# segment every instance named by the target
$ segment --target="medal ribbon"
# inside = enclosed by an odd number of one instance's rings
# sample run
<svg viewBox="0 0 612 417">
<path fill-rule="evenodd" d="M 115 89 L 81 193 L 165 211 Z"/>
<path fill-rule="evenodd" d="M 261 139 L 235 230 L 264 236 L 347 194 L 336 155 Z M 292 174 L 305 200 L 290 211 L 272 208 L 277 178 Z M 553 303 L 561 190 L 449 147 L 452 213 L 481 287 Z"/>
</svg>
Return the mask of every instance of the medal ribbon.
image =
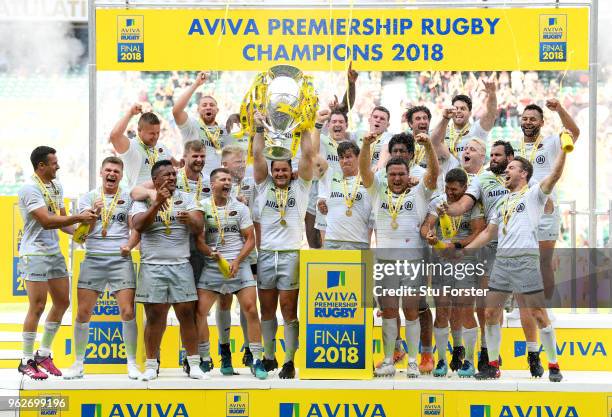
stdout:
<svg viewBox="0 0 612 417">
<path fill-rule="evenodd" d="M 200 128 L 204 133 L 207 138 L 213 145 L 217 153 L 221 152 L 222 147 L 219 139 L 221 134 L 221 130 L 217 125 L 213 127 L 214 133 L 210 134 L 210 129 L 203 123 L 201 119 L 199 120 Z"/>
<path fill-rule="evenodd" d="M 167 209 L 160 211 L 159 214 L 162 220 L 162 221 L 166 227 L 166 232 L 169 233 L 170 229 L 171 218 L 171 214 L 174 206 L 174 199 L 175 198 L 171 197 L 167 207 Z"/>
<path fill-rule="evenodd" d="M 179 172 L 181 176 L 182 180 L 184 184 L 184 189 L 187 193 L 191 193 L 191 190 L 189 186 L 188 178 L 186 174 L 185 168 L 182 168 Z M 202 175 L 200 174 L 199 173 L 198 177 L 195 194 L 196 203 L 198 203 L 200 199 L 202 188 Z"/>
<path fill-rule="evenodd" d="M 52 210 L 55 215 L 58 211 L 58 205 L 55 199 L 52 197 L 44 183 L 36 173 L 32 177 L 38 186 L 42 194 L 44 199 L 48 205 Z M 57 192 L 54 185 L 51 180 L 51 185 L 56 193 Z"/>
<path fill-rule="evenodd" d="M 357 175 L 354 179 L 353 186 L 352 184 L 350 195 L 348 189 L 348 182 L 346 178 L 342 179 L 343 188 L 345 204 L 348 209 L 351 209 L 354 204 L 355 198 L 356 200 L 357 191 L 360 185 L 361 179 L 360 175 Z"/>
<path fill-rule="evenodd" d="M 502 213 L 504 226 L 504 235 L 506 232 L 506 227 L 514 212 L 521 199 L 529 188 L 526 184 L 519 192 L 513 195 L 508 195 L 504 202 L 504 205 L 502 209 Z"/>
<path fill-rule="evenodd" d="M 120 193 L 120 188 L 118 188 L 110 204 L 107 209 L 105 195 L 103 189 L 101 189 L 100 193 L 103 205 L 101 212 L 102 230 L 106 231 L 110 222 L 111 217 L 114 212 L 117 205 Z"/>
<path fill-rule="evenodd" d="M 217 240 L 223 246 L 225 242 L 224 235 L 224 225 L 221 224 L 221 219 L 220 219 L 218 210 L 213 196 L 211 196 L 211 209 L 215 222 L 217 226 L 219 235 Z M 227 224 L 228 214 L 227 212 L 229 204 L 229 199 L 226 203 L 224 211 L 224 219 Z"/>
<path fill-rule="evenodd" d="M 456 129 L 453 121 L 453 125 L 449 127 L 449 149 L 456 158 L 458 153 L 456 149 L 456 146 L 459 141 L 469 130 L 472 125 L 468 122 L 462 129 Z"/>
<path fill-rule="evenodd" d="M 392 195 L 393 194 L 391 190 L 387 188 L 387 199 L 388 209 L 389 213 L 394 221 L 397 219 L 399 212 L 405 198 L 406 194 L 409 190 L 409 188 L 402 192 L 399 196 L 396 201 L 395 205 L 393 204 Z"/>
<path fill-rule="evenodd" d="M 544 137 L 540 134 L 534 143 L 529 158 L 528 157 L 529 162 L 533 164 L 537 151 Z M 520 155 L 525 158 L 527 158 L 526 155 L 526 146 L 525 142 L 524 137 L 521 139 L 520 148 Z"/>
<path fill-rule="evenodd" d="M 145 152 L 149 161 L 150 165 L 154 165 L 157 161 L 159 156 L 157 149 L 154 147 L 149 146 L 145 145 L 143 141 L 138 136 L 137 138 L 139 143 Z"/>
</svg>

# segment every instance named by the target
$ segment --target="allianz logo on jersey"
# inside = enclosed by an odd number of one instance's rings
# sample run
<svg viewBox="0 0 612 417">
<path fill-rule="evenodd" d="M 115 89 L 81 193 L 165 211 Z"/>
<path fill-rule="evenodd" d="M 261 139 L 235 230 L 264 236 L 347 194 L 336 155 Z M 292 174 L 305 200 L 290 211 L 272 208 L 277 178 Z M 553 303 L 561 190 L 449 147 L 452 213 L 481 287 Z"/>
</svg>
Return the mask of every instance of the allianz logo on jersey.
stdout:
<svg viewBox="0 0 612 417">
<path fill-rule="evenodd" d="M 278 417 L 386 417 L 387 415 L 382 404 L 378 403 L 368 403 L 364 404 L 350 403 L 313 403 L 307 404 L 303 411 L 306 413 L 300 414 L 300 403 L 280 403 Z"/>
<path fill-rule="evenodd" d="M 184 403 L 170 403 L 166 404 L 156 403 L 127 403 L 123 404 L 115 403 L 110 405 L 109 412 L 105 412 L 107 408 L 102 406 L 102 404 L 81 404 L 81 417 L 189 417 L 186 407 Z"/>
<path fill-rule="evenodd" d="M 552 405 L 503 405 L 499 406 L 483 405 L 470 405 L 470 412 L 469 417 L 582 417 L 574 406 Z"/>
<path fill-rule="evenodd" d="M 559 344 L 558 342 L 556 346 L 557 355 L 562 356 L 578 356 L 587 357 L 600 356 L 607 357 L 607 352 L 604 345 L 604 342 L 600 341 L 564 341 Z M 514 357 L 526 356 L 527 352 L 527 346 L 525 341 L 514 341 Z M 541 345 L 539 351 L 543 352 L 543 348 Z"/>
</svg>

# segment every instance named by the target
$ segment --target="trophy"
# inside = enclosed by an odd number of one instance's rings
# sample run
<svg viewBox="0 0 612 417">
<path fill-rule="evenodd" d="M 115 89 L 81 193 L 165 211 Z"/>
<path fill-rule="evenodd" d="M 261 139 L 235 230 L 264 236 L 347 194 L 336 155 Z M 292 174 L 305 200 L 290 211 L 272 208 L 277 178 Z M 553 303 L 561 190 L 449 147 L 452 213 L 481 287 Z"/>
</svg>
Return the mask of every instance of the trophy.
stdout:
<svg viewBox="0 0 612 417">
<path fill-rule="evenodd" d="M 301 71 L 295 67 L 287 65 L 278 65 L 269 69 L 264 81 L 267 85 L 265 101 L 267 120 L 264 124 L 269 133 L 269 140 L 263 152 L 265 158 L 272 160 L 289 160 L 293 155 L 292 150 L 286 146 L 287 136 L 291 137 L 291 132 L 303 122 L 303 115 L 300 110 L 303 105 L 303 84 L 308 82 Z"/>
</svg>

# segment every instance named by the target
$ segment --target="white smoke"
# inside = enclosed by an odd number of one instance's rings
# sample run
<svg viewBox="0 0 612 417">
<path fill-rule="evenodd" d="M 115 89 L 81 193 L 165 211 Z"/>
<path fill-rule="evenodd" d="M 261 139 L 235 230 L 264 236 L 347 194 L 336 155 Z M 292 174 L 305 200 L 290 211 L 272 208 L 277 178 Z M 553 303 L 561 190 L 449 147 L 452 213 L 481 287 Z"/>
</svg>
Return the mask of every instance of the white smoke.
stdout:
<svg viewBox="0 0 612 417">
<path fill-rule="evenodd" d="M 73 36 L 70 22 L 50 21 L 13 21 L 0 23 L 0 63 L 1 69 L 13 73 L 24 75 L 35 73 L 48 73 L 59 74 L 64 73 L 72 66 L 78 63 L 84 52 L 84 47 L 80 41 Z"/>
</svg>

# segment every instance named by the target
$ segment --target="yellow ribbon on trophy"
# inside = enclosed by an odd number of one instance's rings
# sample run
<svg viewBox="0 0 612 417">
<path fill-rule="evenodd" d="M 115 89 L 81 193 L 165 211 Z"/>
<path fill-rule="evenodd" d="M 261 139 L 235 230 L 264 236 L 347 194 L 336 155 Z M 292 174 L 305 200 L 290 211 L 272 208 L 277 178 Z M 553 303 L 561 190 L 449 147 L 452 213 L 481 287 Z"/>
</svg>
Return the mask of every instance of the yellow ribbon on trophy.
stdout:
<svg viewBox="0 0 612 417">
<path fill-rule="evenodd" d="M 277 106 L 277 111 L 287 114 L 296 119 L 300 120 L 294 129 L 292 135 L 291 151 L 293 156 L 295 156 L 299 147 L 302 134 L 305 131 L 313 128 L 316 120 L 316 114 L 318 110 L 318 98 L 312 82 L 312 76 L 308 76 L 304 75 L 299 94 L 297 107 L 291 106 L 283 102 Z"/>
<path fill-rule="evenodd" d="M 266 73 L 262 72 L 257 75 L 253 83 L 245 95 L 241 103 L 239 116 L 240 118 L 241 130 L 233 135 L 238 138 L 248 135 L 247 164 L 250 165 L 253 163 L 253 157 L 252 144 L 255 133 L 255 125 L 254 118 L 255 110 L 261 110 L 263 107 L 263 100 L 265 99 L 267 91 L 267 85 L 265 82 L 265 77 Z"/>
<path fill-rule="evenodd" d="M 314 126 L 318 109 L 318 99 L 313 84 L 311 76 L 303 76 L 298 99 L 299 105 L 294 107 L 283 103 L 278 105 L 277 111 L 287 114 L 299 121 L 298 125 L 293 129 L 291 147 L 292 155 L 295 156 L 299 147 L 302 133 L 306 130 L 310 129 Z M 247 164 L 253 164 L 253 155 L 252 144 L 255 133 L 255 123 L 254 118 L 255 110 L 262 110 L 267 94 L 267 85 L 265 79 L 268 72 L 261 72 L 256 77 L 253 83 L 245 95 L 240 107 L 240 117 L 241 131 L 236 133 L 234 137 L 242 137 L 248 134 Z"/>
</svg>

